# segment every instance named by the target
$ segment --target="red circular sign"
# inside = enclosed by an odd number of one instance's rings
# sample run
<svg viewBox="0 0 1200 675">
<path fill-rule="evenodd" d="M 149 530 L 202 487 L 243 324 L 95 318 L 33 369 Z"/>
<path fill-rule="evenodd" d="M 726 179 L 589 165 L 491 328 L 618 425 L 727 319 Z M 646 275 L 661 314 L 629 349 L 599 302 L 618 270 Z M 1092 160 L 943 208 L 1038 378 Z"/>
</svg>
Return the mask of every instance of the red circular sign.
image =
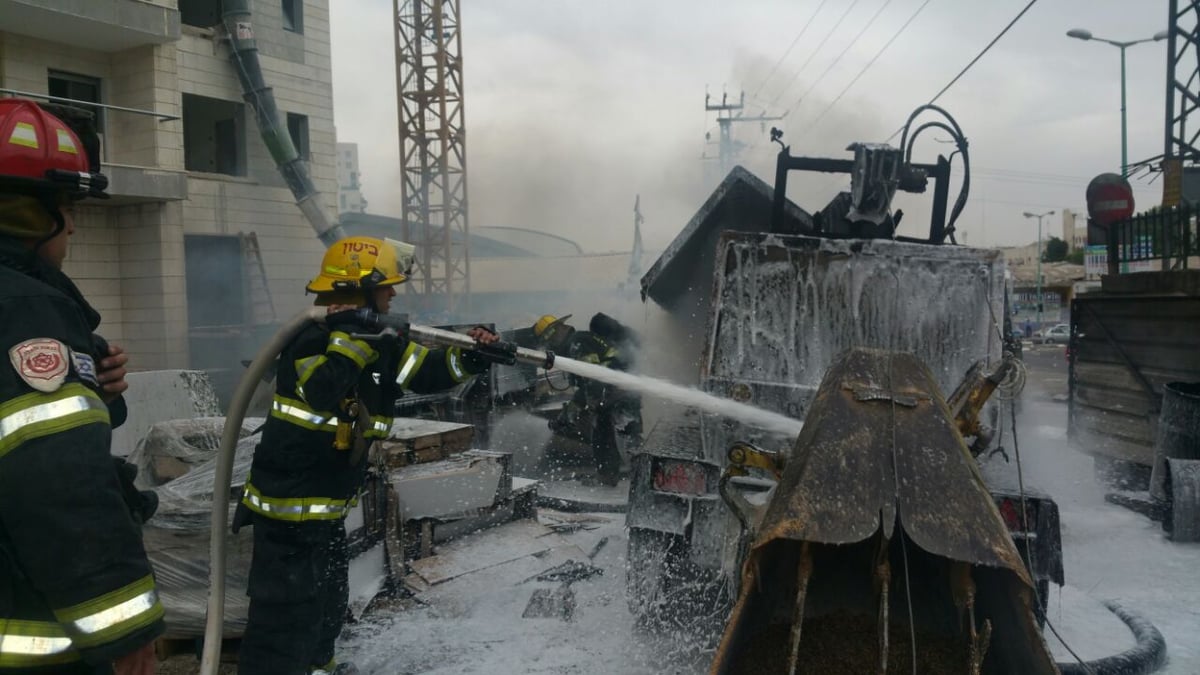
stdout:
<svg viewBox="0 0 1200 675">
<path fill-rule="evenodd" d="M 1089 216 L 1094 223 L 1101 226 L 1107 226 L 1115 222 L 1131 217 L 1134 212 L 1134 199 L 1131 187 L 1125 178 L 1116 173 L 1105 173 L 1097 176 L 1089 183 L 1086 194 Z"/>
</svg>

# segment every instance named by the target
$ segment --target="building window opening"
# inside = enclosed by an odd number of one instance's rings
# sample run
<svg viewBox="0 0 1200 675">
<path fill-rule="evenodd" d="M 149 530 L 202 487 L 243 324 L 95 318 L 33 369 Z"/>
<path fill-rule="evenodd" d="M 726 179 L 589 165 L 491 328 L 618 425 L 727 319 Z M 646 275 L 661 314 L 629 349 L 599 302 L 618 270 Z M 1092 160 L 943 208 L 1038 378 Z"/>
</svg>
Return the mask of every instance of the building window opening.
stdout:
<svg viewBox="0 0 1200 675">
<path fill-rule="evenodd" d="M 179 0 L 178 6 L 182 23 L 186 25 L 203 28 L 208 28 L 221 23 L 221 5 L 220 0 Z"/>
<path fill-rule="evenodd" d="M 306 160 L 310 160 L 310 150 L 308 120 L 307 116 L 293 113 L 287 113 L 286 117 L 288 130 L 295 148 L 300 158 Z"/>
<path fill-rule="evenodd" d="M 214 173 L 238 176 L 246 176 L 246 146 L 243 104 L 183 93 L 183 113 L 185 168 L 190 171 Z"/>
<path fill-rule="evenodd" d="M 281 0 L 282 4 L 282 23 L 285 30 L 297 33 L 303 33 L 303 0 Z"/>
<path fill-rule="evenodd" d="M 47 91 L 50 96 L 68 99 L 78 102 L 68 104 L 91 112 L 94 116 L 97 131 L 102 134 L 104 130 L 103 108 L 86 105 L 82 102 L 93 103 L 102 103 L 101 96 L 101 82 L 99 78 L 59 71 L 51 70 L 48 73 L 48 86 Z"/>
</svg>

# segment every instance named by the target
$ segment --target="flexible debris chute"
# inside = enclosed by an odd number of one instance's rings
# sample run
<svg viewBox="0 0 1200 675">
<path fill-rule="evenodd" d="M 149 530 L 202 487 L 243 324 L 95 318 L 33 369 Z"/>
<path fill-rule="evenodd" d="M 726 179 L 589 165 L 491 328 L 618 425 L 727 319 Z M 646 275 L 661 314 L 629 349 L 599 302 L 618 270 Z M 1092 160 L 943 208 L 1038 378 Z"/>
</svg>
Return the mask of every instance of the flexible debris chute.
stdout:
<svg viewBox="0 0 1200 675">
<path fill-rule="evenodd" d="M 230 41 L 232 63 L 242 87 L 245 100 L 254 110 L 259 131 L 270 153 L 302 212 L 326 247 L 345 236 L 341 226 L 329 221 L 322 198 L 312 181 L 307 164 L 299 155 L 285 126 L 280 124 L 279 113 L 272 90 L 264 81 L 254 34 L 249 0 L 222 0 L 222 19 Z"/>
</svg>

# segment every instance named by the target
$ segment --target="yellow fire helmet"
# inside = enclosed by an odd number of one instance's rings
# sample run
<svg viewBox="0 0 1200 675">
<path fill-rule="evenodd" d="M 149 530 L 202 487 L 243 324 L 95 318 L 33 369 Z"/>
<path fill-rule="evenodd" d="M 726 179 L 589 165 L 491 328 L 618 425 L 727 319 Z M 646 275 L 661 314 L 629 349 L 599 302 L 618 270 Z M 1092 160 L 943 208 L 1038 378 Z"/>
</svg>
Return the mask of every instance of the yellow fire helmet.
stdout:
<svg viewBox="0 0 1200 675">
<path fill-rule="evenodd" d="M 305 287 L 308 292 L 320 294 L 366 290 L 403 283 L 411 273 L 415 247 L 410 244 L 394 240 L 360 236 L 340 239 L 328 248 L 323 258 L 320 273 Z"/>
<path fill-rule="evenodd" d="M 573 315 L 568 314 L 558 319 L 552 315 L 544 315 L 534 324 L 533 329 L 535 336 L 541 339 L 545 339 L 549 337 L 548 333 L 553 329 L 561 325 Z"/>
</svg>

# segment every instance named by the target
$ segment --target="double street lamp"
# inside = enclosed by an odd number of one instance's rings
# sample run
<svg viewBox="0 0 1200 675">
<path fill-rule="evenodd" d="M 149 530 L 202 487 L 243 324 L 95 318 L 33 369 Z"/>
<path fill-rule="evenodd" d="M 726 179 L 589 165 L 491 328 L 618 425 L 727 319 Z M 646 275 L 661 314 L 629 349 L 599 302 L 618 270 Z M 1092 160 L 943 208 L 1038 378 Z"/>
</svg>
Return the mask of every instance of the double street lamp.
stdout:
<svg viewBox="0 0 1200 675">
<path fill-rule="evenodd" d="M 1094 40 L 1115 46 L 1120 49 L 1121 57 L 1121 175 L 1126 177 L 1128 173 L 1127 142 L 1126 97 L 1126 66 L 1125 51 L 1128 47 L 1145 42 L 1160 41 L 1170 36 L 1168 31 L 1160 31 L 1150 38 L 1122 42 L 1096 37 L 1090 31 L 1083 29 L 1073 29 L 1066 32 L 1067 36 L 1085 41 Z"/>
<path fill-rule="evenodd" d="M 1037 218 L 1038 222 L 1037 254 L 1036 283 L 1036 310 L 1037 322 L 1040 330 L 1042 319 L 1043 304 L 1042 293 L 1042 275 L 1041 271 L 1042 255 L 1042 218 L 1055 214 L 1055 210 L 1053 210 L 1040 214 L 1036 214 L 1029 212 L 1024 212 L 1024 217 L 1029 218 Z"/>
</svg>

